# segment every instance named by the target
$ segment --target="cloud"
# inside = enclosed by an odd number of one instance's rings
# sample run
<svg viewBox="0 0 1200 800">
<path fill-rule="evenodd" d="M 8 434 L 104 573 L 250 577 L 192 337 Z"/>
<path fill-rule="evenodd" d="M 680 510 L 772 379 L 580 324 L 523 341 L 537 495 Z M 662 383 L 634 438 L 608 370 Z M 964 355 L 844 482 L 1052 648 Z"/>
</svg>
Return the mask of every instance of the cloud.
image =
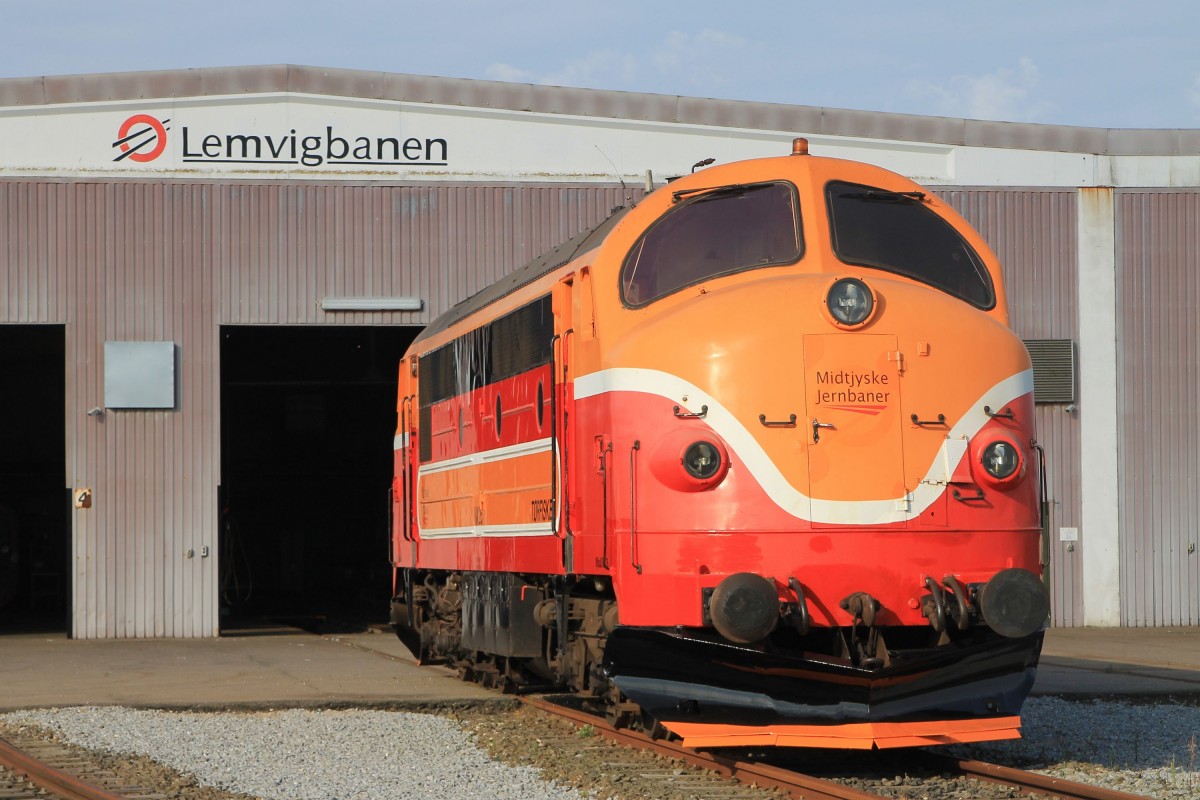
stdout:
<svg viewBox="0 0 1200 800">
<path fill-rule="evenodd" d="M 629 86 L 637 80 L 638 60 L 632 55 L 609 49 L 601 49 L 593 52 L 582 58 L 570 61 L 555 70 L 539 73 L 506 63 L 493 63 L 486 68 L 485 73 L 488 78 L 501 81 L 590 88 L 621 88 Z"/>
<path fill-rule="evenodd" d="M 634 55 L 611 49 L 602 49 L 593 52 L 580 59 L 570 61 L 557 71 L 545 75 L 540 82 L 547 84 L 578 87 L 627 87 L 636 82 L 639 70 L 639 59 Z"/>
<path fill-rule="evenodd" d="M 709 94 L 713 88 L 727 88 L 735 85 L 731 72 L 745 67 L 747 60 L 754 59 L 757 50 L 743 37 L 717 30 L 705 29 L 696 34 L 688 34 L 676 31 L 670 33 L 663 44 L 656 49 L 650 60 L 661 77 L 671 82 L 704 89 Z"/>
<path fill-rule="evenodd" d="M 548 70 L 537 72 L 507 63 L 493 63 L 486 68 L 486 77 L 497 80 L 564 86 L 678 93 L 714 94 L 714 90 L 731 90 L 737 87 L 740 75 L 753 67 L 759 47 L 742 37 L 719 30 L 705 29 L 695 33 L 673 31 L 640 52 L 611 48 L 598 49 Z"/>
<path fill-rule="evenodd" d="M 528 83 L 538 83 L 537 76 L 533 73 L 505 63 L 496 63 L 488 65 L 485 69 L 485 75 L 488 79 L 505 82 Z"/>
<path fill-rule="evenodd" d="M 1032 59 L 1022 57 L 1015 69 L 1004 67 L 987 74 L 977 76 L 957 75 L 950 78 L 947 84 L 915 81 L 909 84 L 908 93 L 918 98 L 933 101 L 937 114 L 976 119 L 1032 122 L 1040 121 L 1052 108 L 1051 104 L 1037 99 L 1040 72 Z"/>
</svg>

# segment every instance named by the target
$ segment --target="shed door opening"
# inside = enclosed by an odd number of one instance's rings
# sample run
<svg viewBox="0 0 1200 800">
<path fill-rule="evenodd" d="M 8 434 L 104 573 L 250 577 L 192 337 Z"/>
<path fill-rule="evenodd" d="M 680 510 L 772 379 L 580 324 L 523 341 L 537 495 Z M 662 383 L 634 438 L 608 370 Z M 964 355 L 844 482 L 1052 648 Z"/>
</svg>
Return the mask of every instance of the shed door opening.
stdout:
<svg viewBox="0 0 1200 800">
<path fill-rule="evenodd" d="M 420 327 L 340 327 L 226 326 L 221 329 L 221 531 L 219 548 L 222 628 L 226 630 L 271 619 L 321 627 L 387 622 L 391 584 L 387 531 L 396 411 L 397 367 Z"/>
<path fill-rule="evenodd" d="M 66 631 L 69 587 L 68 551 L 69 530 L 68 515 L 70 493 L 66 478 L 65 431 L 65 327 L 58 325 L 0 325 L 0 412 L 0 543 L 0 632 Z"/>
</svg>

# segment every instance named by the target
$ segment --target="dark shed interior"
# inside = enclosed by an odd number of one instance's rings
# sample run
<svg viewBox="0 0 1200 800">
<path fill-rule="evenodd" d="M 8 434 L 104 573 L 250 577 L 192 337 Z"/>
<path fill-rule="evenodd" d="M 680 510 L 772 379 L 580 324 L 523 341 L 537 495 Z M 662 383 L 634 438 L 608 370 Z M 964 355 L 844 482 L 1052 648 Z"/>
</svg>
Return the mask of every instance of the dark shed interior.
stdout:
<svg viewBox="0 0 1200 800">
<path fill-rule="evenodd" d="M 397 365 L 420 327 L 294 326 L 224 326 L 221 331 L 221 501 L 220 574 L 222 631 L 274 619 L 319 628 L 354 627 L 386 621 L 391 588 L 387 529 L 396 411 Z"/>
<path fill-rule="evenodd" d="M 65 328 L 60 325 L 0 325 L 0 442 L 0 632 L 66 631 L 70 588 L 69 551 L 69 529 L 70 491 L 66 485 L 65 415 Z"/>
</svg>

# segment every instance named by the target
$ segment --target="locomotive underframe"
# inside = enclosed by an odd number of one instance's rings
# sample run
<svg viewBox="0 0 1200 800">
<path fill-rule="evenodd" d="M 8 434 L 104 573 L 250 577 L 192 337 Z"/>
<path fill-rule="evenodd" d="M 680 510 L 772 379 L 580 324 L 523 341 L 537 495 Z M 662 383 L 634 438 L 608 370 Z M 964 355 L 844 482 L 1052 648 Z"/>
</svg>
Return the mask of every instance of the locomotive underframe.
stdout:
<svg viewBox="0 0 1200 800">
<path fill-rule="evenodd" d="M 608 579 L 498 573 L 401 570 L 397 596 L 393 599 L 391 621 L 402 641 L 421 663 L 443 663 L 456 667 L 462 677 L 512 692 L 526 687 L 566 687 L 601 702 L 611 687 L 598 671 L 606 638 L 617 625 L 615 599 Z"/>
<path fill-rule="evenodd" d="M 676 630 L 630 629 L 617 630 L 607 643 L 604 668 L 620 691 L 638 703 L 647 715 L 669 727 L 672 722 L 721 723 L 734 718 L 742 725 L 800 725 L 1002 717 L 1016 716 L 1033 683 L 1043 633 L 1009 640 L 979 627 L 941 646 L 888 651 L 890 663 L 869 668 L 805 648 L 814 643 L 808 636 L 798 650 L 738 646 L 709 637 L 695 637 Z M 879 638 L 910 639 L 913 629 L 879 630 Z"/>
<path fill-rule="evenodd" d="M 653 728 L 676 721 L 703 723 L 732 718 L 765 725 L 1015 716 L 1031 687 L 1043 633 L 1007 640 L 982 625 L 942 627 L 856 625 L 845 628 L 816 627 L 803 631 L 784 623 L 765 641 L 755 645 L 734 645 L 709 628 L 658 629 L 620 626 L 610 580 L 604 578 L 402 569 L 392 604 L 392 625 L 419 662 L 455 666 L 462 678 L 513 693 L 525 689 L 569 688 L 618 723 Z M 782 603 L 781 621 L 794 620 L 795 610 Z"/>
</svg>

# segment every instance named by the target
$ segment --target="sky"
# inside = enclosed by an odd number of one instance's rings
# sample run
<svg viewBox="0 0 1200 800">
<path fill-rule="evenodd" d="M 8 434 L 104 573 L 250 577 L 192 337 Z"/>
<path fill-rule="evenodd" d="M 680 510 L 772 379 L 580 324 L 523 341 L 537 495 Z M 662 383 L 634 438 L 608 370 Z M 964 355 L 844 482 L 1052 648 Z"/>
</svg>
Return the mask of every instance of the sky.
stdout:
<svg viewBox="0 0 1200 800">
<path fill-rule="evenodd" d="M 932 0 L 835 2 L 704 0 L 560 0 L 553 2 L 458 0 L 322 0 L 203 0 L 182 5 L 165 0 L 126 0 L 116 4 L 85 0 L 0 0 L 0 78 L 187 68 L 289 64 L 951 117 L 1111 128 L 1200 128 L 1200 3 L 1195 0 L 1006 0 Z"/>
</svg>

